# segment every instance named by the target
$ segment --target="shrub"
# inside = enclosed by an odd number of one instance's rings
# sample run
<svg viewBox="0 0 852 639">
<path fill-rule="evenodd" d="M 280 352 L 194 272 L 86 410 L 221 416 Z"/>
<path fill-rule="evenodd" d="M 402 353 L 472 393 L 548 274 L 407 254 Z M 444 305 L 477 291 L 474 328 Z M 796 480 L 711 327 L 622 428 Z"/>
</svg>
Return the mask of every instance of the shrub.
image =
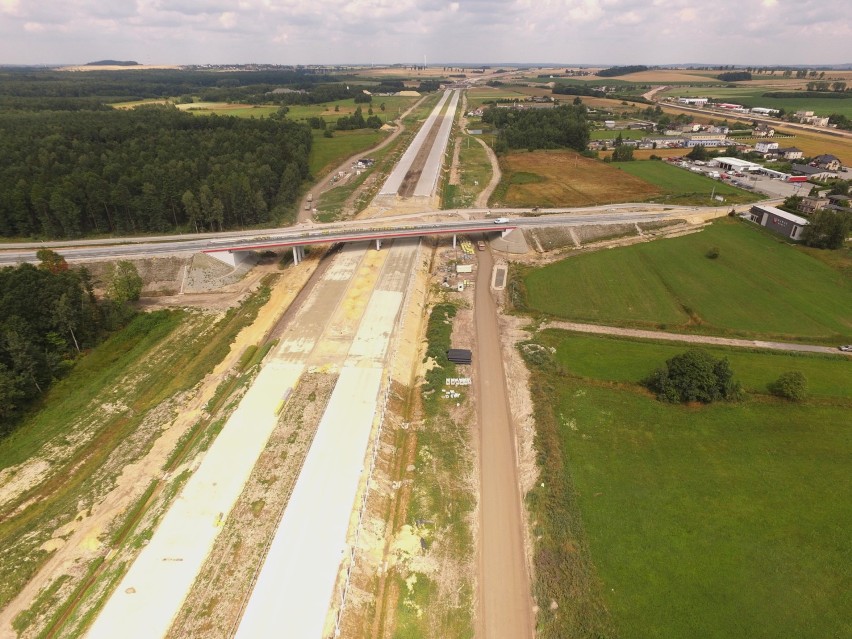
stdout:
<svg viewBox="0 0 852 639">
<path fill-rule="evenodd" d="M 707 258 L 712 259 L 716 259 L 720 256 L 720 251 L 718 247 L 711 247 L 705 254 Z"/>
<path fill-rule="evenodd" d="M 788 371 L 781 374 L 778 379 L 768 385 L 769 392 L 776 396 L 798 402 L 806 399 L 808 394 L 806 377 L 800 371 Z"/>
<path fill-rule="evenodd" d="M 723 399 L 730 400 L 740 399 L 742 395 L 741 385 L 733 379 L 733 373 L 726 358 L 717 360 L 703 350 L 692 349 L 684 353 L 667 360 L 666 365 L 653 373 L 644 383 L 651 390 L 655 392 L 660 400 L 675 403 L 698 402 L 709 403 Z"/>
</svg>

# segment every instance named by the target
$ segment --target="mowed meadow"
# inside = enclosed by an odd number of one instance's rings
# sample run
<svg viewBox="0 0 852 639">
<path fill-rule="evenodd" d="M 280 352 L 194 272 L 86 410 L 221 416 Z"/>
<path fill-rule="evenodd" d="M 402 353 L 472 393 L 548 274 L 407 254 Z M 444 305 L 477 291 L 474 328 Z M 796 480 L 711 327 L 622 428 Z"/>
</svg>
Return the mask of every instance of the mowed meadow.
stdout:
<svg viewBox="0 0 852 639">
<path fill-rule="evenodd" d="M 852 431 L 845 425 L 852 403 L 852 362 L 838 356 L 777 355 L 747 351 L 713 349 L 713 355 L 728 357 L 736 377 L 741 378 L 749 395 L 741 402 L 683 406 L 660 402 L 637 383 L 674 353 L 684 352 L 686 346 L 603 338 L 550 330 L 535 335 L 536 350 L 528 349 L 533 378 L 542 480 L 529 497 L 536 528 L 537 600 L 557 603 L 540 609 L 539 637 L 606 636 L 675 638 L 690 637 L 842 637 L 852 633 L 852 593 L 849 589 L 852 515 L 847 503 L 852 485 L 847 463 L 852 452 Z M 764 384 L 786 370 L 801 370 L 808 379 L 812 397 L 800 404 L 768 396 Z"/>
<path fill-rule="evenodd" d="M 728 184 L 662 161 L 634 161 L 613 163 L 616 168 L 661 188 L 665 195 L 661 200 L 667 203 L 703 203 L 708 205 L 714 202 L 713 196 L 723 197 L 726 203 L 745 203 L 758 200 L 762 197 Z"/>
<path fill-rule="evenodd" d="M 758 337 L 833 344 L 852 341 L 852 284 L 848 270 L 831 266 L 804 251 L 785 243 L 760 227 L 732 218 L 723 218 L 696 234 L 613 250 L 578 255 L 542 268 L 521 273 L 528 308 L 554 317 L 596 323 L 744 337 Z M 719 250 L 717 259 L 706 256 L 711 247 Z"/>
</svg>

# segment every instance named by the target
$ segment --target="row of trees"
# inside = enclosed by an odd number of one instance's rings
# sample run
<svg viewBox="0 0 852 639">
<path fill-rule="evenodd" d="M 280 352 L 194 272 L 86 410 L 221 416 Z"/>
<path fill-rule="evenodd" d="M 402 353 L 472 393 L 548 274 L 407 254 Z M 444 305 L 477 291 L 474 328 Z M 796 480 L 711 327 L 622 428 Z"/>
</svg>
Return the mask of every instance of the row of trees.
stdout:
<svg viewBox="0 0 852 639">
<path fill-rule="evenodd" d="M 38 252 L 40 262 L 38 266 L 27 264 L 0 269 L 0 435 L 8 433 L 23 410 L 47 390 L 52 382 L 65 374 L 82 351 L 95 345 L 107 331 L 121 324 L 129 316 L 127 304 L 140 296 L 142 283 L 134 266 L 128 262 L 119 262 L 113 269 L 108 285 L 109 295 L 104 301 L 96 299 L 91 275 L 85 268 L 71 269 L 61 256 L 48 249 Z"/>
<path fill-rule="evenodd" d="M 821 92 L 827 91 L 842 92 L 846 91 L 847 83 L 843 81 L 835 81 L 830 83 L 827 81 L 814 81 L 806 83 L 807 91 L 814 91 Z"/>
<path fill-rule="evenodd" d="M 377 129 L 381 127 L 383 123 L 380 117 L 371 113 L 365 120 L 361 107 L 357 107 L 351 116 L 345 116 L 338 118 L 336 125 L 336 130 L 353 130 L 367 128 Z"/>
<path fill-rule="evenodd" d="M 186 114 L 173 107 L 155 106 L 126 111 L 94 112 L 0 112 L 0 237 L 75 237 L 93 233 L 137 233 L 185 228 L 200 231 L 263 223 L 284 216 L 297 197 L 301 183 L 309 175 L 308 160 L 312 139 L 309 127 L 284 119 L 244 119 Z"/>
<path fill-rule="evenodd" d="M 570 148 L 580 151 L 585 151 L 590 137 L 586 108 L 582 104 L 558 106 L 552 109 L 530 109 L 526 110 L 490 108 L 483 113 L 483 121 L 492 125 L 498 132 L 494 150 L 504 152 L 510 149 L 541 149 Z"/>
</svg>

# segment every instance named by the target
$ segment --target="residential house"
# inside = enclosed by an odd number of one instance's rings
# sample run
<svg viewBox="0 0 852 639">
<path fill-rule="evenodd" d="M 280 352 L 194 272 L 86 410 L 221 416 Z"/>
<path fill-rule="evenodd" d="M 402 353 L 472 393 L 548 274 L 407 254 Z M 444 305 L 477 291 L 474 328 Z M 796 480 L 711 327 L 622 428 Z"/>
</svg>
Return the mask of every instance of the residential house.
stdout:
<svg viewBox="0 0 852 639">
<path fill-rule="evenodd" d="M 786 148 L 777 148 L 770 152 L 777 157 L 781 159 L 788 160 L 803 159 L 803 151 L 795 147 L 788 147 Z"/>
<path fill-rule="evenodd" d="M 833 155 L 829 154 L 824 154 L 815 157 L 812 163 L 823 169 L 831 171 L 839 171 L 842 167 L 842 163 L 840 159 Z"/>
<path fill-rule="evenodd" d="M 791 173 L 794 175 L 806 175 L 809 179 L 823 182 L 837 178 L 840 176 L 835 172 L 815 166 L 793 163 L 791 167 Z"/>
<path fill-rule="evenodd" d="M 828 126 L 829 117 L 824 117 L 816 116 L 813 111 L 797 111 L 794 116 L 799 122 L 816 126 Z"/>
<path fill-rule="evenodd" d="M 775 151 L 779 148 L 779 142 L 759 141 L 755 145 L 755 151 L 759 153 L 766 154 L 770 152 Z"/>
<path fill-rule="evenodd" d="M 753 133 L 754 137 L 773 137 L 775 134 L 775 130 L 767 125 L 763 124 L 759 124 L 754 127 Z"/>
<path fill-rule="evenodd" d="M 798 206 L 799 211 L 805 214 L 809 215 L 824 208 L 829 204 L 829 200 L 823 197 L 807 196 L 801 200 Z"/>
</svg>

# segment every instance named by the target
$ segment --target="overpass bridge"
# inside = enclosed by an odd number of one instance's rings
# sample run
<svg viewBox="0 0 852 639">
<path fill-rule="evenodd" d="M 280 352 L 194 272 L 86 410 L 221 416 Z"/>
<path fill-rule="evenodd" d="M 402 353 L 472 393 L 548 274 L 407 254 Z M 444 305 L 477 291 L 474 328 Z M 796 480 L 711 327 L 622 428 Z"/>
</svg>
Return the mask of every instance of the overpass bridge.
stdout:
<svg viewBox="0 0 852 639">
<path fill-rule="evenodd" d="M 376 250 L 380 249 L 383 240 L 438 235 L 452 235 L 454 248 L 457 241 L 457 235 L 473 233 L 499 233 L 503 237 L 518 227 L 517 223 L 507 219 L 503 221 L 485 222 L 481 221 L 461 222 L 452 222 L 345 230 L 330 230 L 283 235 L 268 238 L 256 237 L 240 240 L 235 239 L 212 241 L 209 246 L 201 251 L 222 262 L 234 266 L 241 262 L 244 254 L 252 251 L 277 250 L 284 248 L 292 248 L 294 263 L 298 264 L 304 257 L 304 247 L 310 245 L 348 242 L 375 241 Z"/>
</svg>

